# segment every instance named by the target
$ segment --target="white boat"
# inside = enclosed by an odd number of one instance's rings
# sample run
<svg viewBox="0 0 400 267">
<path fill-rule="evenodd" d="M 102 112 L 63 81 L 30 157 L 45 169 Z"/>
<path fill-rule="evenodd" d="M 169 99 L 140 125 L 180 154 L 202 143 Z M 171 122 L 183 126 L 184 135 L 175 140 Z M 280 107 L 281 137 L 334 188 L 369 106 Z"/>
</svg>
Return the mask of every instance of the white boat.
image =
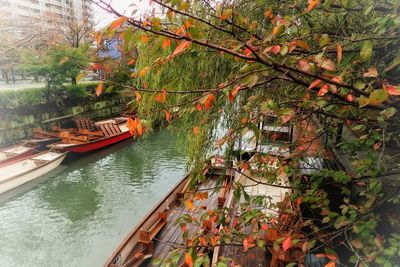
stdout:
<svg viewBox="0 0 400 267">
<path fill-rule="evenodd" d="M 0 164 L 3 165 L 8 162 L 14 161 L 14 160 L 22 158 L 35 153 L 35 147 L 30 146 L 26 144 L 21 144 L 19 145 L 5 148 L 0 150 Z"/>
<path fill-rule="evenodd" d="M 46 151 L 41 153 L 25 157 L 25 158 L 10 162 L 6 165 L 0 167 L 0 194 L 10 190 L 24 184 L 37 178 L 45 174 L 59 166 L 65 157 L 67 153 L 63 153 Z"/>
</svg>

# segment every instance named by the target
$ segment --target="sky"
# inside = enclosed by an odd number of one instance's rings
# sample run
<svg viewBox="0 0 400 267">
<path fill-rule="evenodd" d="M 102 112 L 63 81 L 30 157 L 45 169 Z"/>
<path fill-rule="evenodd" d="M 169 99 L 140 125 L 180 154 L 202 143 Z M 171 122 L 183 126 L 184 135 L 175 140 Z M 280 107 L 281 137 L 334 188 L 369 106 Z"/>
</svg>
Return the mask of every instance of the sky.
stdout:
<svg viewBox="0 0 400 267">
<path fill-rule="evenodd" d="M 135 9 L 139 10 L 134 15 L 135 17 L 139 16 L 145 12 L 154 8 L 150 5 L 148 0 L 111 0 L 111 6 L 119 12 L 127 16 L 132 16 L 132 11 Z M 96 25 L 96 30 L 103 28 L 109 24 L 115 19 L 114 15 L 108 13 L 92 3 L 93 7 L 93 12 L 94 18 Z"/>
</svg>

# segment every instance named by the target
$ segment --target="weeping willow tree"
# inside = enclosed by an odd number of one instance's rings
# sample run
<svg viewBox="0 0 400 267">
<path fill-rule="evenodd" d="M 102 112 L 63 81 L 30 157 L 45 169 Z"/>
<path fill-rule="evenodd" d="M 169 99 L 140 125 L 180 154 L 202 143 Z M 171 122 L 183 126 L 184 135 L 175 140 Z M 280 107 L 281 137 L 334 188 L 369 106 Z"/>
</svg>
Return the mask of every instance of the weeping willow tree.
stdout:
<svg viewBox="0 0 400 267">
<path fill-rule="evenodd" d="M 351 263 L 357 266 L 398 266 L 400 252 L 399 215 L 394 210 L 398 209 L 399 195 L 397 157 L 398 152 L 397 109 L 400 94 L 399 75 L 400 55 L 397 48 L 400 41 L 398 11 L 399 1 L 338 1 L 334 0 L 284 1 L 170 1 L 152 0 L 163 15 L 146 14 L 142 19 L 124 16 L 105 1 L 95 0 L 96 4 L 119 17 L 105 31 L 111 34 L 118 29 L 125 33 L 125 42 L 133 44 L 138 48 L 138 57 L 131 81 L 127 86 L 135 95 L 135 104 L 141 116 L 154 120 L 163 119 L 187 138 L 186 148 L 192 166 L 201 166 L 205 156 L 217 148 L 226 145 L 231 148 L 250 131 L 257 142 L 262 141 L 259 125 L 270 114 L 276 116 L 278 124 L 302 125 L 304 121 L 319 118 L 322 126 L 316 130 L 312 139 L 339 140 L 333 147 L 348 155 L 346 169 L 334 170 L 323 168 L 308 178 L 304 178 L 298 165 L 313 146 L 298 139 L 290 145 L 291 153 L 278 161 L 279 171 L 291 177 L 292 199 L 295 205 L 305 207 L 310 217 L 301 229 L 280 235 L 274 240 L 273 248 L 282 253 L 301 243 L 303 254 L 323 251 L 319 256 L 328 259 L 327 265 L 332 266 Z M 224 232 L 209 236 L 198 233 L 186 238 L 197 245 L 218 246 L 228 243 L 234 236 L 242 238 L 244 250 L 256 247 L 265 248 L 265 240 L 260 237 L 260 229 L 266 230 L 261 214 L 251 214 L 238 224 L 256 223 L 255 232 L 249 237 L 237 232 Z M 195 260 L 202 265 L 207 265 L 204 255 L 199 255 L 193 246 L 182 245 L 189 267 Z M 272 185 L 278 178 L 277 174 L 266 171 L 264 175 Z M 346 126 L 346 137 L 341 139 L 338 130 L 342 124 Z M 262 155 L 257 163 L 267 167 L 268 161 Z M 244 169 L 248 167 L 249 163 L 245 159 L 238 164 Z M 313 152 L 315 156 L 323 157 L 325 150 Z M 332 199 L 332 192 L 339 194 L 341 199 Z M 280 218 L 266 218 L 271 223 Z M 239 188 L 236 192 L 240 195 L 244 191 Z M 217 222 L 223 225 L 226 221 L 222 219 Z M 335 250 L 343 253 L 337 256 Z"/>
</svg>

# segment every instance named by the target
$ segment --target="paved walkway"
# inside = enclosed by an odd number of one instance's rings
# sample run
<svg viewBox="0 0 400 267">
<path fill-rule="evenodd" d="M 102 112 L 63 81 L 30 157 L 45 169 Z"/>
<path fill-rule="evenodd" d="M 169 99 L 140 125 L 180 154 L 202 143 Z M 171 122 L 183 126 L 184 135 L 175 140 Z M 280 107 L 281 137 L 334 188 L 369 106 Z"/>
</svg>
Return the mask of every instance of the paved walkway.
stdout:
<svg viewBox="0 0 400 267">
<path fill-rule="evenodd" d="M 30 88 L 42 88 L 46 86 L 46 84 L 42 82 L 32 82 L 28 80 L 23 80 L 25 81 L 16 81 L 16 83 L 15 84 L 11 82 L 8 84 L 7 85 L 4 81 L 0 81 L 0 91 L 5 90 L 18 90 Z"/>
</svg>

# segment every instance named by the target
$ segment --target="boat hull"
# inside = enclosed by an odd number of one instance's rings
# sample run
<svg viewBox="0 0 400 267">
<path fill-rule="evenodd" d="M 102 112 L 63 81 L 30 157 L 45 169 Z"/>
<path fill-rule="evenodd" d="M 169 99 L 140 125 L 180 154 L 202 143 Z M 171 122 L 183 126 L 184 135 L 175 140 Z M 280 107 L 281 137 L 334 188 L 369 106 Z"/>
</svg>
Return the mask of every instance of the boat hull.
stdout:
<svg viewBox="0 0 400 267">
<path fill-rule="evenodd" d="M 15 188 L 31 181 L 49 172 L 59 166 L 64 159 L 66 155 L 66 152 L 65 154 L 61 156 L 55 160 L 36 169 L 30 172 L 25 173 L 17 177 L 14 177 L 5 181 L 0 182 L 0 194 L 6 192 Z"/>
<path fill-rule="evenodd" d="M 127 139 L 133 136 L 129 132 L 125 132 L 118 135 L 112 136 L 108 138 L 105 138 L 91 142 L 88 143 L 71 146 L 67 146 L 63 148 L 67 151 L 75 153 L 86 153 L 90 152 L 109 146 Z"/>
<path fill-rule="evenodd" d="M 2 165 L 2 166 L 11 162 L 13 162 L 20 159 L 25 158 L 27 156 L 33 155 L 35 152 L 35 150 L 33 148 L 25 152 L 14 156 L 3 160 L 0 160 L 0 165 Z"/>
</svg>

